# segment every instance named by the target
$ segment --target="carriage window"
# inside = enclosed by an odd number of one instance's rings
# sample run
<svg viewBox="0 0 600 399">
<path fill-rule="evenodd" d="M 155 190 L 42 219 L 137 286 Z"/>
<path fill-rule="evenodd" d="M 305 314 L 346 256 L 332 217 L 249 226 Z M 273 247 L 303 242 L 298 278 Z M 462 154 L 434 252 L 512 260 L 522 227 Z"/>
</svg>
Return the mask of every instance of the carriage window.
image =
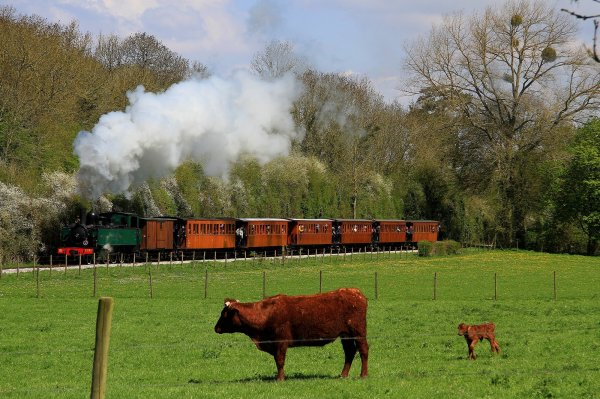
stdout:
<svg viewBox="0 0 600 399">
<path fill-rule="evenodd" d="M 198 233 L 198 226 L 199 228 L 198 224 L 194 224 L 193 227 L 193 234 L 197 235 Z"/>
</svg>

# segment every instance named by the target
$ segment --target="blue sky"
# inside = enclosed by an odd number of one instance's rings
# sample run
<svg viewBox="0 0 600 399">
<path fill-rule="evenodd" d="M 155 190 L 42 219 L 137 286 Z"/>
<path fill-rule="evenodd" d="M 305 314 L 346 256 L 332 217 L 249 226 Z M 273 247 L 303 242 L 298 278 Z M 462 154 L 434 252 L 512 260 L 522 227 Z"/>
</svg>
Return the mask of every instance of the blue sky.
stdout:
<svg viewBox="0 0 600 399">
<path fill-rule="evenodd" d="M 254 54 L 263 49 L 268 42 L 275 39 L 291 41 L 308 62 L 320 71 L 348 73 L 368 77 L 387 100 L 391 100 L 400 94 L 397 88 L 401 85 L 403 49 L 404 44 L 428 32 L 434 23 L 440 21 L 444 14 L 461 11 L 467 14 L 484 10 L 486 6 L 497 4 L 497 0 L 238 0 L 0 0 L 0 5 L 11 5 L 21 14 L 37 14 L 51 21 L 67 23 L 73 20 L 78 21 L 81 30 L 93 33 L 116 34 L 123 37 L 136 32 L 147 32 L 178 53 L 191 60 L 197 60 L 208 66 L 213 73 L 225 75 L 238 68 L 247 68 Z M 567 0 L 549 0 L 559 8 L 571 8 L 577 11 L 600 14 L 600 6 L 589 0 L 580 0 L 579 5 Z M 592 22 L 582 23 L 581 38 L 590 44 L 592 37 Z"/>
</svg>

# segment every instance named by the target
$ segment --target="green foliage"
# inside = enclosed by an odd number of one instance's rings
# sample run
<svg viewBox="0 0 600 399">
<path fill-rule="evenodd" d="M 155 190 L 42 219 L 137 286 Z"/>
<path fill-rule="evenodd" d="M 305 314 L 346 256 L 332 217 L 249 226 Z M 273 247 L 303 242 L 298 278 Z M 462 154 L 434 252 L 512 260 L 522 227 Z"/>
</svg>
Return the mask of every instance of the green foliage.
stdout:
<svg viewBox="0 0 600 399">
<path fill-rule="evenodd" d="M 546 62 L 553 62 L 557 59 L 557 54 L 556 50 L 552 47 L 547 47 L 542 50 L 542 55 L 541 53 L 542 59 Z"/>
<path fill-rule="evenodd" d="M 572 158 L 567 165 L 560 181 L 560 185 L 557 192 L 556 203 L 557 215 L 562 220 L 575 222 L 587 236 L 587 253 L 592 256 L 597 249 L 600 238 L 600 120 L 596 119 L 590 122 L 578 130 L 571 147 Z"/>
<path fill-rule="evenodd" d="M 198 200 L 200 196 L 200 183 L 204 178 L 203 166 L 194 162 L 188 161 L 179 166 L 174 173 L 175 178 L 180 189 L 181 194 L 187 203 L 191 208 L 191 215 L 200 215 L 201 209 Z"/>
<path fill-rule="evenodd" d="M 171 196 L 168 192 L 160 182 L 152 181 L 149 184 L 151 194 L 154 201 L 156 205 L 159 209 L 162 215 L 177 215 L 177 208 L 175 202 Z"/>
<path fill-rule="evenodd" d="M 418 252 L 419 256 L 424 257 L 435 256 L 456 255 L 460 253 L 461 248 L 461 244 L 455 241 L 451 240 L 444 240 L 442 241 L 431 242 L 429 241 L 420 241 L 418 244 Z"/>
<path fill-rule="evenodd" d="M 424 257 L 428 257 L 432 255 L 433 253 L 433 243 L 429 241 L 420 241 L 418 244 L 418 252 L 419 256 Z"/>
<path fill-rule="evenodd" d="M 433 242 L 433 253 L 440 256 L 447 255 L 456 255 L 460 253 L 461 248 L 461 244 L 455 241 L 451 240 L 445 240 L 441 241 Z"/>
<path fill-rule="evenodd" d="M 514 27 L 520 26 L 522 24 L 523 20 L 522 16 L 518 14 L 514 14 L 511 18 L 511 25 Z"/>
</svg>

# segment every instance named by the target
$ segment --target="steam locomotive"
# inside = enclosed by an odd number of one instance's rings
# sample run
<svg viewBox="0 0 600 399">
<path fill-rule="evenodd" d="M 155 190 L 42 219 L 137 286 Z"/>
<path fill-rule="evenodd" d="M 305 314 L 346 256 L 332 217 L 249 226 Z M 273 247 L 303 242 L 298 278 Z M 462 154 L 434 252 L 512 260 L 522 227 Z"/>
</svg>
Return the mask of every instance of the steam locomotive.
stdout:
<svg viewBox="0 0 600 399">
<path fill-rule="evenodd" d="M 61 229 L 57 254 L 69 256 L 105 256 L 113 252 L 124 254 L 153 254 L 179 252 L 205 251 L 218 252 L 280 250 L 284 248 L 289 250 L 335 248 L 373 248 L 389 246 L 414 246 L 421 241 L 438 241 L 439 225 L 438 221 L 422 220 L 319 219 L 249 218 L 188 218 L 164 217 L 141 217 L 133 213 L 119 212 L 108 212 L 99 214 L 90 213 L 83 219 Z"/>
</svg>

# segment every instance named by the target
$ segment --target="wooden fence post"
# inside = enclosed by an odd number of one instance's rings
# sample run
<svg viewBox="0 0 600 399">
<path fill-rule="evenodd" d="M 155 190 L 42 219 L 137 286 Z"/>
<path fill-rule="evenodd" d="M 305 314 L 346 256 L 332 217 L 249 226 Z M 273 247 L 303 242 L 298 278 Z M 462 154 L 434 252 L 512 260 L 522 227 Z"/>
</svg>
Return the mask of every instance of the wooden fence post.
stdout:
<svg viewBox="0 0 600 399">
<path fill-rule="evenodd" d="M 153 292 L 152 275 L 152 269 L 153 268 L 149 267 L 149 283 L 150 297 L 152 300 L 153 296 Z"/>
<path fill-rule="evenodd" d="M 497 300 L 497 274 L 495 271 L 494 276 L 494 300 Z"/>
<path fill-rule="evenodd" d="M 97 272 L 95 255 L 94 253 L 93 272 L 93 295 L 94 299 L 96 297 L 97 287 Z"/>
<path fill-rule="evenodd" d="M 106 386 L 108 370 L 108 356 L 112 319 L 112 313 L 114 305 L 113 298 L 107 297 L 101 297 L 99 301 L 96 328 L 96 342 L 93 365 L 91 393 L 90 399 L 104 399 L 106 392 Z"/>
<path fill-rule="evenodd" d="M 322 293 L 322 270 L 320 270 L 319 275 L 319 293 Z"/>
<path fill-rule="evenodd" d="M 34 271 L 37 270 L 36 275 L 36 292 L 37 298 L 40 298 L 40 289 L 39 270 L 39 265 L 36 265 L 35 262 L 35 257 L 34 260 Z"/>
<path fill-rule="evenodd" d="M 208 298 L 207 297 L 208 283 L 208 270 L 206 267 L 205 271 L 205 275 L 204 290 L 204 299 Z"/>
</svg>

